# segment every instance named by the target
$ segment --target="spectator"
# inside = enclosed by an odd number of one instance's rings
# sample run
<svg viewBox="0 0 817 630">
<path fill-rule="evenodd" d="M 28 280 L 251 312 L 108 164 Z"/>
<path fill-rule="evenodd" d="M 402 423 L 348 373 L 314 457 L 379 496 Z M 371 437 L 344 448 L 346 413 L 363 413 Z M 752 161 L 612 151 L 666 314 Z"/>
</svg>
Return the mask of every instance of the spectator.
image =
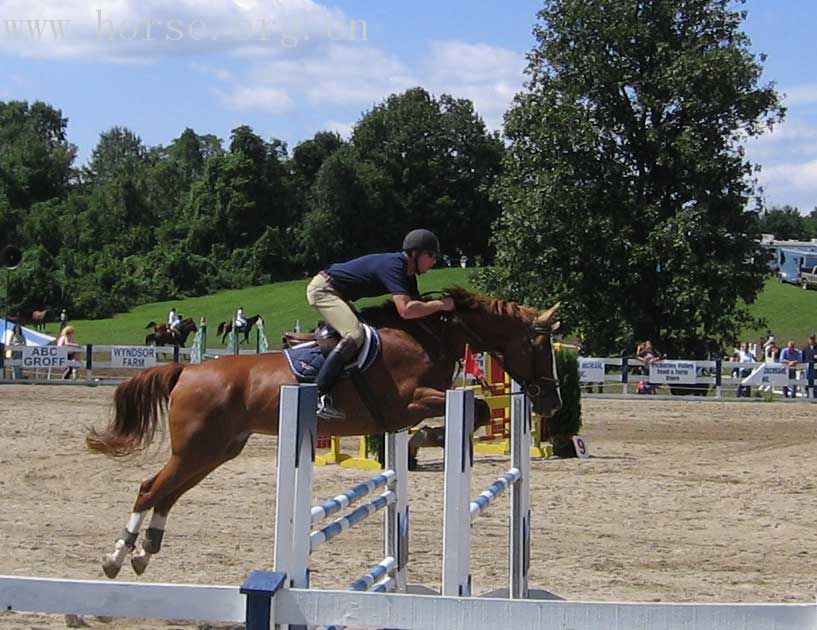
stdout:
<svg viewBox="0 0 817 630">
<path fill-rule="evenodd" d="M 780 349 L 776 343 L 774 336 L 771 336 L 764 344 L 764 361 L 768 363 L 772 363 L 777 362 L 780 353 Z"/>
<path fill-rule="evenodd" d="M 59 329 L 61 332 L 66 325 L 67 325 L 68 321 L 67 312 L 65 308 L 62 308 L 59 317 Z"/>
<path fill-rule="evenodd" d="M 463 269 L 467 268 L 468 262 L 468 256 L 466 255 L 462 255 L 460 259 L 460 265 Z"/>
<path fill-rule="evenodd" d="M 637 393 L 642 394 L 657 394 L 657 386 L 649 382 L 649 375 L 650 365 L 658 362 L 663 359 L 654 348 L 651 341 L 648 340 L 638 346 L 636 352 L 637 357 L 642 361 L 644 368 L 644 372 L 647 376 L 647 380 L 638 382 Z"/>
<path fill-rule="evenodd" d="M 810 383 L 813 383 L 815 375 L 814 372 L 814 364 L 817 359 L 817 335 L 814 334 L 810 335 L 808 344 L 802 348 L 803 362 L 808 363 L 806 377 Z M 805 389 L 806 397 L 817 398 L 817 386 L 811 385 L 807 385 Z"/>
<path fill-rule="evenodd" d="M 19 322 L 14 324 L 14 325 L 10 339 L 11 345 L 18 346 L 23 346 L 27 345 L 21 324 Z M 24 378 L 22 372 L 22 367 L 16 364 L 13 368 L 13 378 L 19 380 Z M 23 352 L 19 350 L 16 350 L 12 352 L 7 352 L 8 357 L 14 360 L 21 360 Z"/>
<path fill-rule="evenodd" d="M 801 351 L 797 349 L 794 341 L 789 341 L 786 348 L 784 348 L 780 354 L 780 362 L 787 364 L 789 368 L 788 374 L 788 378 L 796 378 L 796 364 L 803 362 L 803 355 Z M 783 386 L 783 393 L 786 398 L 791 397 L 796 398 L 797 394 L 797 387 L 792 385 L 792 395 L 789 396 L 789 386 Z"/>
<path fill-rule="evenodd" d="M 757 360 L 754 354 L 750 351 L 746 342 L 742 342 L 734 357 L 739 363 L 753 363 Z M 737 397 L 751 397 L 751 386 L 738 385 L 737 392 Z M 751 369 L 747 368 L 742 368 L 737 371 L 738 377 L 742 379 L 748 377 L 751 373 Z"/>
<path fill-rule="evenodd" d="M 77 344 L 75 336 L 75 330 L 73 326 L 67 325 L 61 332 L 56 345 L 59 347 L 64 347 L 70 349 L 79 349 L 80 346 Z M 73 366 L 67 367 L 62 376 L 62 380 L 66 380 L 72 378 L 75 374 Z M 71 351 L 67 356 L 68 360 L 71 361 L 77 360 L 79 354 Z"/>
</svg>

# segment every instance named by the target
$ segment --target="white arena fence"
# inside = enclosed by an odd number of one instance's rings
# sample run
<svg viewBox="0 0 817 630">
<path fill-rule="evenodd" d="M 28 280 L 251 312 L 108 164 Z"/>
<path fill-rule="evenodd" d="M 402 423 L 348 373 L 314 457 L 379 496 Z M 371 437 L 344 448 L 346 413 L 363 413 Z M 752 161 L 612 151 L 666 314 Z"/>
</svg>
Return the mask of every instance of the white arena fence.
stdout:
<svg viewBox="0 0 817 630">
<path fill-rule="evenodd" d="M 40 346 L 20 346 L 0 344 L 0 383 L 61 384 L 116 385 L 130 378 L 141 370 L 173 362 L 184 363 L 200 363 L 202 357 L 209 359 L 235 354 L 223 348 L 208 348 L 198 352 L 196 347 L 180 348 L 176 346 L 136 346 L 87 344 L 71 349 L 52 345 Z M 256 350 L 251 348 L 240 348 L 239 355 L 257 354 Z M 63 380 L 62 375 L 68 367 L 73 368 L 73 374 L 70 379 Z"/>
<path fill-rule="evenodd" d="M 646 368 L 640 359 L 579 357 L 580 380 L 584 388 L 583 397 L 623 397 L 638 396 L 639 382 L 646 384 L 656 391 L 657 398 L 670 397 L 670 387 L 678 391 L 697 389 L 703 395 L 699 400 L 728 400 L 751 401 L 760 397 L 777 401 L 817 401 L 814 363 L 799 363 L 794 369 L 780 363 L 740 363 L 718 360 L 665 359 Z M 190 349 L 167 346 L 81 345 L 77 350 L 51 346 L 7 346 L 0 343 L 0 384 L 14 382 L 57 384 L 76 384 L 80 381 L 90 385 L 118 384 L 142 369 L 171 362 L 192 363 L 232 354 L 228 349 L 197 347 L 195 341 Z M 66 367 L 74 368 L 71 380 L 61 380 Z M 738 388 L 749 388 L 751 395 L 737 398 Z M 254 348 L 239 348 L 239 354 L 257 354 Z M 784 397 L 784 387 L 788 389 L 790 397 Z"/>
<path fill-rule="evenodd" d="M 768 363 L 760 362 L 746 363 L 718 360 L 665 359 L 647 366 L 639 359 L 578 357 L 580 381 L 584 387 L 583 396 L 608 398 L 638 396 L 640 384 L 654 390 L 658 398 L 676 398 L 670 395 L 670 390 L 694 392 L 701 394 L 700 400 L 725 400 L 755 401 L 760 397 L 777 401 L 815 401 L 814 393 L 817 388 L 815 366 L 814 362 L 800 363 L 793 367 L 780 363 Z M 744 388 L 745 397 L 736 397 L 740 388 Z M 784 396 L 787 388 L 789 397 Z"/>
</svg>

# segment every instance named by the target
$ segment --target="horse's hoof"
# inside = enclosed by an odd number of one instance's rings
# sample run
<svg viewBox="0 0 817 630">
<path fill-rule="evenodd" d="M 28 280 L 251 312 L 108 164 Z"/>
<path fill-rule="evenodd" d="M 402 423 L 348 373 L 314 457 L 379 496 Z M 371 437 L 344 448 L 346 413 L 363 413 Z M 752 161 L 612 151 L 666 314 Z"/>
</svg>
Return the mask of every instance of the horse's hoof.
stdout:
<svg viewBox="0 0 817 630">
<path fill-rule="evenodd" d="M 112 579 L 117 576 L 121 568 L 121 564 L 117 563 L 114 558 L 110 555 L 106 555 L 103 559 L 102 563 L 102 567 L 104 572 L 107 577 Z"/>
<path fill-rule="evenodd" d="M 150 555 L 146 553 L 142 555 L 136 555 L 136 554 L 131 557 L 131 565 L 134 571 L 138 575 L 142 575 L 145 571 L 148 565 Z"/>
</svg>

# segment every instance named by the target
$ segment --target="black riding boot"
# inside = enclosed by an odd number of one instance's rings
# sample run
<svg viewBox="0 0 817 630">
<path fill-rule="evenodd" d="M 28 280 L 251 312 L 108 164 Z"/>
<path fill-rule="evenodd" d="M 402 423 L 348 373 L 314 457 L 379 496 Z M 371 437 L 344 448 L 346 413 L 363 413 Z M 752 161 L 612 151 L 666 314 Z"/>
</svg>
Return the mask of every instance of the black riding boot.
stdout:
<svg viewBox="0 0 817 630">
<path fill-rule="evenodd" d="M 347 336 L 342 339 L 326 358 L 316 377 L 316 382 L 320 398 L 318 408 L 318 415 L 323 418 L 330 419 L 345 419 L 345 414 L 341 411 L 334 408 L 330 394 L 332 388 L 346 365 L 356 354 L 358 347 L 352 338 Z"/>
</svg>

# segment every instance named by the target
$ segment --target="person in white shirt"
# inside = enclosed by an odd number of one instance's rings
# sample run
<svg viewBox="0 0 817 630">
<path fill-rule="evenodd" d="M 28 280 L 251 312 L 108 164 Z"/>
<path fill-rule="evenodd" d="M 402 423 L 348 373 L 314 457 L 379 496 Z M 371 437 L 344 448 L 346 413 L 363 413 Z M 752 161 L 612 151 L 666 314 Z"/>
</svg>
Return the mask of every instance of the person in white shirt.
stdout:
<svg viewBox="0 0 817 630">
<path fill-rule="evenodd" d="M 179 333 L 181 329 L 182 319 L 181 314 L 175 313 L 174 309 L 174 318 L 170 325 L 170 330 Z"/>
<path fill-rule="evenodd" d="M 739 363 L 753 363 L 757 360 L 754 355 L 748 348 L 748 344 L 744 341 L 735 355 Z M 737 389 L 737 397 L 751 397 L 751 387 L 747 385 L 739 385 Z M 743 368 L 739 370 L 739 378 L 746 378 L 752 371 L 748 368 Z"/>
<path fill-rule="evenodd" d="M 172 328 L 177 319 L 177 313 L 175 307 L 170 309 L 168 316 L 168 322 L 167 320 L 168 327 Z"/>
<path fill-rule="evenodd" d="M 239 306 L 238 311 L 237 309 L 234 325 L 237 332 L 245 330 L 247 325 L 247 320 L 244 313 L 243 307 Z"/>
</svg>

